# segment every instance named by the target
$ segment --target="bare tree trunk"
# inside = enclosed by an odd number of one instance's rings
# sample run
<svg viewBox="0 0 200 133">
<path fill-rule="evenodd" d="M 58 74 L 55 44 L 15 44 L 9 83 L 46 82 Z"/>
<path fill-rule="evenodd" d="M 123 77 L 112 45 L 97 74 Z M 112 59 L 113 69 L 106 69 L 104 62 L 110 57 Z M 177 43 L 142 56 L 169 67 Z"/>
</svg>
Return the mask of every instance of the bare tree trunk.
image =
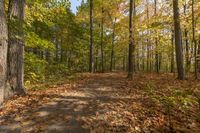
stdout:
<svg viewBox="0 0 200 133">
<path fill-rule="evenodd" d="M 179 11 L 178 2 L 178 0 L 173 0 L 173 5 L 174 19 L 174 23 L 175 39 L 175 44 L 176 54 L 176 58 L 178 73 L 178 79 L 183 80 L 185 79 L 184 62 L 183 64 L 183 51 L 181 37 L 180 21 Z"/>
<path fill-rule="evenodd" d="M 60 45 L 60 52 L 61 50 L 60 55 L 60 62 L 63 63 L 64 62 L 63 55 L 64 51 L 63 46 L 63 38 L 61 36 Z"/>
<path fill-rule="evenodd" d="M 144 42 L 142 42 L 142 52 L 143 50 L 142 55 L 142 69 L 144 73 L 145 70 L 145 52 L 143 51 L 146 51 Z"/>
<path fill-rule="evenodd" d="M 103 31 L 104 33 L 104 19 L 103 14 L 104 16 L 104 10 L 102 6 L 102 12 L 101 25 L 101 70 L 102 74 L 104 71 L 104 50 L 103 46 L 104 40 L 103 42 L 104 36 L 102 35 L 104 35 Z"/>
<path fill-rule="evenodd" d="M 158 48 L 158 44 L 157 31 L 155 32 L 156 34 L 155 42 L 156 48 L 155 54 L 156 52 L 155 56 L 156 60 L 155 66 L 156 68 L 156 72 L 159 73 L 159 59 Z M 153 8 L 155 8 L 154 13 L 155 17 L 157 14 L 157 0 L 154 0 L 155 7 Z"/>
<path fill-rule="evenodd" d="M 133 44 L 134 46 L 133 41 L 133 27 L 132 22 L 133 8 L 133 0 L 130 0 L 130 4 L 129 19 L 129 51 L 128 62 L 129 60 L 128 65 L 128 78 L 132 79 L 133 73 L 133 57 L 132 59 L 133 53 Z"/>
<path fill-rule="evenodd" d="M 1 105 L 4 99 L 4 94 L 6 86 L 6 76 L 7 68 L 6 70 L 7 66 L 7 50 L 8 46 L 7 42 L 8 38 L 7 33 L 7 26 L 5 12 L 4 4 L 4 0 L 0 0 L 0 105 Z"/>
<path fill-rule="evenodd" d="M 196 29 L 195 25 L 194 10 L 194 0 L 192 0 L 192 41 L 194 45 L 194 51 L 195 65 L 194 63 L 195 67 L 194 65 L 195 71 L 195 78 L 198 79 L 198 72 L 197 67 L 198 63 L 197 58 L 197 43 L 195 37 L 195 27 Z"/>
<path fill-rule="evenodd" d="M 55 62 L 59 61 L 59 40 L 57 34 L 55 37 L 55 49 L 56 47 L 55 56 Z"/>
<path fill-rule="evenodd" d="M 190 66 L 189 53 L 189 45 L 188 36 L 188 32 L 186 28 L 184 29 L 185 41 L 186 55 L 186 72 L 189 72 L 190 70 Z M 185 0 L 184 9 L 184 15 L 186 15 L 187 6 L 186 1 L 187 0 Z"/>
<path fill-rule="evenodd" d="M 200 55 L 200 35 L 199 35 L 198 48 L 198 55 Z M 198 61 L 198 72 L 200 72 L 200 63 Z"/>
<path fill-rule="evenodd" d="M 90 58 L 89 62 L 90 60 L 89 65 L 89 70 L 90 72 L 94 72 L 94 55 L 93 40 L 93 0 L 90 0 Z"/>
<path fill-rule="evenodd" d="M 133 72 L 136 72 L 136 59 L 135 46 L 135 35 L 134 37 L 135 33 L 132 31 L 133 32 L 132 35 L 133 49 L 133 58 L 132 56 L 133 60 Z M 131 29 L 135 29 L 135 25 L 136 13 L 136 0 L 134 0 L 133 3 L 133 27 L 132 25 L 133 28 Z"/>
<path fill-rule="evenodd" d="M 112 40 L 111 53 L 111 59 L 110 70 L 112 73 L 113 68 L 113 64 L 114 52 L 115 36 L 115 29 L 116 17 L 113 23 L 112 21 L 113 25 L 113 27 Z"/>
<path fill-rule="evenodd" d="M 150 63 L 151 65 L 150 60 L 150 40 L 147 36 L 146 42 L 147 40 L 147 45 L 146 43 L 147 49 L 147 63 L 146 61 L 147 65 L 147 72 L 150 72 Z M 147 19 L 147 35 L 150 35 L 149 28 L 149 2 L 150 1 L 146 0 L 147 6 L 146 4 L 147 8 L 147 13 L 146 11 Z"/>
<path fill-rule="evenodd" d="M 188 36 L 188 32 L 186 28 L 184 32 L 186 33 L 184 33 L 185 35 L 185 40 L 186 54 L 186 72 L 189 72 L 190 70 L 190 66 L 189 53 L 189 47 Z"/>
<path fill-rule="evenodd" d="M 21 95 L 25 93 L 24 88 L 24 65 L 23 67 L 24 61 L 24 41 L 23 26 L 24 14 L 25 0 L 10 0 L 9 3 L 9 24 L 8 31 L 9 31 L 8 35 L 9 39 L 8 44 L 9 42 L 8 49 L 8 82 L 9 84 L 8 91 L 9 89 L 8 94 L 7 92 L 8 97 L 14 95 L 12 94 L 16 94 Z"/>
<path fill-rule="evenodd" d="M 171 53 L 171 73 L 174 73 L 174 30 L 172 30 L 171 41 L 171 48 L 172 46 Z"/>
</svg>

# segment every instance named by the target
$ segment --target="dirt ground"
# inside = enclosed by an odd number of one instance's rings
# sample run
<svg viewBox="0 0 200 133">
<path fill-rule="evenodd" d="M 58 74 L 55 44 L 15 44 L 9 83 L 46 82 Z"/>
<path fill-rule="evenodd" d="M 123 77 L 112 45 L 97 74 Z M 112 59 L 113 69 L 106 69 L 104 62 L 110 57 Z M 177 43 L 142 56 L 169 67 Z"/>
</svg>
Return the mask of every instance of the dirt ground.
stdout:
<svg viewBox="0 0 200 133">
<path fill-rule="evenodd" d="M 158 132 L 200 132 L 200 111 L 196 96 L 196 90 L 200 86 L 198 81 L 178 81 L 172 75 L 140 74 L 135 75 L 132 81 L 126 79 L 126 75 L 123 73 L 109 73 L 105 74 L 83 74 L 73 81 L 61 83 L 48 89 L 29 91 L 27 96 L 19 97 L 15 97 L 5 103 L 3 108 L 0 111 L 0 133 L 83 133 L 113 133 Z"/>
</svg>

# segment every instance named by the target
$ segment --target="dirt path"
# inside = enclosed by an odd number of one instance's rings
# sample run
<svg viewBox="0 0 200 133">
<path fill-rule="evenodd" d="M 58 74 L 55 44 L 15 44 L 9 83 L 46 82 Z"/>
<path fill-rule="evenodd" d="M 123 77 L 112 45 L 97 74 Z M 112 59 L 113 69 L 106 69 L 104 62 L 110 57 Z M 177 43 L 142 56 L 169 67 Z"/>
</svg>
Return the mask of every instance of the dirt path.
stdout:
<svg viewBox="0 0 200 133">
<path fill-rule="evenodd" d="M 177 90 L 177 86 L 180 87 L 179 91 L 183 94 L 187 94 L 189 89 L 200 86 L 198 82 L 179 81 L 174 79 L 172 75 L 160 75 L 146 74 L 144 75 L 140 74 L 136 75 L 132 81 L 128 81 L 125 74 L 121 73 L 110 73 L 106 74 L 84 74 L 74 81 L 69 83 L 65 82 L 52 88 L 30 92 L 24 97 L 15 98 L 5 103 L 5 108 L 0 110 L 0 133 L 117 133 L 162 132 L 189 132 L 200 133 L 200 124 L 197 118 L 199 111 L 198 104 L 195 102 L 190 102 L 187 107 L 185 111 L 181 103 L 179 103 L 180 96 L 176 97 L 172 94 Z M 178 104 L 170 109 L 170 115 L 171 123 L 169 123 L 169 115 L 166 101 L 162 102 L 164 97 L 165 99 L 167 95 L 174 98 Z M 190 95 L 183 95 L 182 98 L 190 98 L 195 99 Z"/>
<path fill-rule="evenodd" d="M 119 83 L 121 86 L 121 81 L 124 77 L 115 74 L 109 75 L 111 74 L 106 74 L 101 76 L 96 77 L 95 75 L 93 76 L 87 77 L 87 80 L 83 79 L 76 83 L 73 90 L 69 92 L 65 92 L 56 97 L 53 101 L 40 106 L 34 109 L 32 109 L 18 116 L 6 123 L 8 125 L 0 125 L 0 132 L 5 133 L 31 132 L 37 132 L 60 133 L 87 133 L 91 131 L 91 130 L 83 128 L 84 123 L 83 119 L 86 119 L 90 117 L 95 116 L 94 117 L 101 113 L 105 113 L 107 111 L 99 106 L 105 103 L 117 100 L 117 91 L 113 88 L 118 87 Z"/>
</svg>

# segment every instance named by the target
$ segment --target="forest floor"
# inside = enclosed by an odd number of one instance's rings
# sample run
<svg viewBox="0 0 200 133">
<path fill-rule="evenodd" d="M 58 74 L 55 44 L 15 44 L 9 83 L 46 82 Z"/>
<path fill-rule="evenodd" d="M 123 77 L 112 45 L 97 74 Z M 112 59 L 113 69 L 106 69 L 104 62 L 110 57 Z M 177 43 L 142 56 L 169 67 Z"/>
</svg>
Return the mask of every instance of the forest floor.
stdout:
<svg viewBox="0 0 200 133">
<path fill-rule="evenodd" d="M 109 73 L 105 74 L 82 74 L 75 79 L 62 82 L 47 89 L 33 90 L 29 90 L 27 96 L 18 97 L 8 100 L 0 110 L 0 133 L 36 133 L 40 132 L 49 133 L 105 133 L 158 132 L 200 132 L 200 109 L 198 101 L 199 95 L 200 82 L 192 80 L 180 81 L 176 80 L 174 74 L 163 74 L 159 75 L 155 74 L 137 74 L 131 81 L 126 79 L 126 75 L 123 73 Z"/>
</svg>

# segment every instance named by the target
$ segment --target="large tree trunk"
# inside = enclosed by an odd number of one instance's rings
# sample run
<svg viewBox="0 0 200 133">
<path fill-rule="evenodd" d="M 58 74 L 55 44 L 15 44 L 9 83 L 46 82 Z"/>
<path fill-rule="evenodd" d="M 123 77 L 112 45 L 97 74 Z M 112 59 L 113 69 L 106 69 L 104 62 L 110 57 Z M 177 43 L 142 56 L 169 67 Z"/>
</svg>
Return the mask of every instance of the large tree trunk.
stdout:
<svg viewBox="0 0 200 133">
<path fill-rule="evenodd" d="M 93 40 L 93 0 L 90 0 L 90 50 L 89 65 L 89 70 L 90 72 L 94 72 L 94 55 Z"/>
<path fill-rule="evenodd" d="M 9 85 L 7 95 L 8 97 L 14 95 L 14 94 L 18 94 L 20 95 L 25 93 L 24 88 L 24 66 L 23 68 L 24 60 L 24 41 L 23 28 L 24 12 L 25 0 L 10 0 L 9 3 L 9 24 L 8 31 L 9 31 L 8 35 L 9 39 L 8 44 L 9 42 L 8 49 L 8 81 Z"/>
<path fill-rule="evenodd" d="M 5 14 L 4 4 L 4 0 L 0 0 L 0 105 L 1 105 L 4 99 L 4 94 L 6 83 L 6 73 L 7 69 L 6 71 L 7 61 L 7 50 L 8 46 L 7 41 L 8 38 L 7 33 L 7 26 Z"/>
<path fill-rule="evenodd" d="M 173 4 L 174 20 L 174 26 L 175 38 L 175 42 L 176 56 L 176 60 L 178 72 L 178 79 L 183 80 L 185 79 L 184 62 L 183 64 L 183 52 L 182 45 L 181 36 L 180 21 L 179 11 L 178 2 L 180 1 L 176 0 L 173 0 Z"/>
<path fill-rule="evenodd" d="M 132 23 L 133 9 L 133 0 L 130 0 L 130 4 L 129 19 L 129 48 L 128 63 L 128 78 L 130 78 L 131 79 L 133 75 L 133 57 L 132 59 L 133 55 L 133 44 L 134 46 L 133 41 L 133 27 Z"/>
</svg>

